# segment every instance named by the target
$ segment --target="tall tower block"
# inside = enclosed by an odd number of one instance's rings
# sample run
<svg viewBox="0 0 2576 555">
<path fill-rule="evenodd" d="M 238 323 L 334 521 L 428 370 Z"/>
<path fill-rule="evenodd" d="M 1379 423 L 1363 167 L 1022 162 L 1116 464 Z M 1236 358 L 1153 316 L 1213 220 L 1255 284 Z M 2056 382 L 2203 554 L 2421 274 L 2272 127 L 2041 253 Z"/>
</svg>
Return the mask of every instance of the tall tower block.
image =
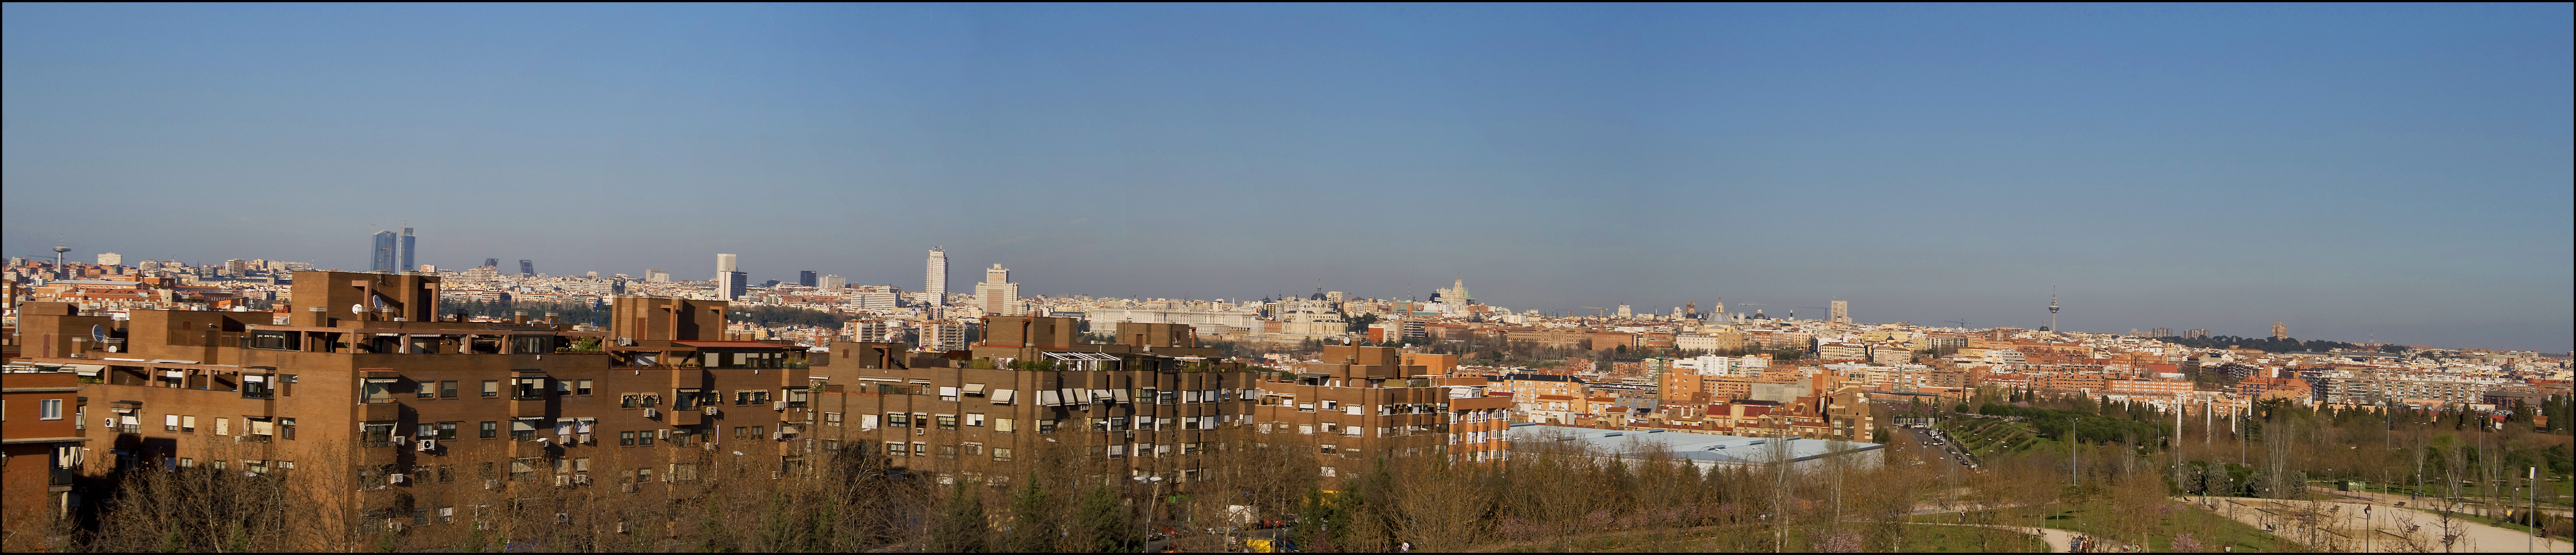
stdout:
<svg viewBox="0 0 2576 555">
<path fill-rule="evenodd" d="M 943 248 L 935 248 L 928 251 L 925 269 L 925 285 L 923 290 L 930 299 L 930 303 L 934 307 L 944 304 L 948 279 L 948 262 Z"/>
</svg>

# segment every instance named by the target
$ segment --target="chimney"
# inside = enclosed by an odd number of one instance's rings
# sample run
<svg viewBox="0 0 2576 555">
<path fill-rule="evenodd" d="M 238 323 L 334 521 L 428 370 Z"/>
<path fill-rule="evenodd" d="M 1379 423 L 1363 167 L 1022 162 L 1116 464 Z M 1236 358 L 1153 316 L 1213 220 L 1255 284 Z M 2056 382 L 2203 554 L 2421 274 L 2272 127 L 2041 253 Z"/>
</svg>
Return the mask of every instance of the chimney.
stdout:
<svg viewBox="0 0 2576 555">
<path fill-rule="evenodd" d="M 549 324 L 555 324 L 559 313 L 557 312 L 549 311 L 544 313 L 544 323 Z"/>
<path fill-rule="evenodd" d="M 330 325 L 326 307 L 308 307 L 302 317 L 302 321 L 297 325 L 319 327 L 326 327 Z"/>
<path fill-rule="evenodd" d="M 525 324 L 528 320 L 528 311 L 522 310 L 515 310 L 511 321 L 515 324 Z"/>
</svg>

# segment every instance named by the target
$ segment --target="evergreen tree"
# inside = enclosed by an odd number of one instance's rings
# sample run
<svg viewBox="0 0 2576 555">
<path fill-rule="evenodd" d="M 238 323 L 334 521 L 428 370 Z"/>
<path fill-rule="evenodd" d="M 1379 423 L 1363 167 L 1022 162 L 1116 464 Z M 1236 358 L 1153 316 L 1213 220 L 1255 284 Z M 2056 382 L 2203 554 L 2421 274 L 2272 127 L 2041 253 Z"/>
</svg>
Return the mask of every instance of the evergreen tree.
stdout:
<svg viewBox="0 0 2576 555">
<path fill-rule="evenodd" d="M 972 491 L 973 485 L 961 480 L 951 488 L 954 493 L 942 512 L 934 521 L 925 545 L 925 550 L 934 552 L 971 553 L 988 551 L 987 538 L 989 531 L 981 498 Z"/>
<path fill-rule="evenodd" d="M 1070 526 L 1069 549 L 1087 552 L 1118 552 L 1131 551 L 1130 546 L 1134 536 L 1129 514 L 1117 494 L 1105 485 L 1096 485 L 1078 502 Z"/>
<path fill-rule="evenodd" d="M 1040 485 L 1037 475 L 1033 472 L 1028 475 L 1019 491 L 1011 500 L 1008 508 L 1012 527 L 1007 531 L 998 547 L 1001 551 L 1029 553 L 1036 552 L 1053 552 L 1059 533 L 1053 498 Z"/>
</svg>

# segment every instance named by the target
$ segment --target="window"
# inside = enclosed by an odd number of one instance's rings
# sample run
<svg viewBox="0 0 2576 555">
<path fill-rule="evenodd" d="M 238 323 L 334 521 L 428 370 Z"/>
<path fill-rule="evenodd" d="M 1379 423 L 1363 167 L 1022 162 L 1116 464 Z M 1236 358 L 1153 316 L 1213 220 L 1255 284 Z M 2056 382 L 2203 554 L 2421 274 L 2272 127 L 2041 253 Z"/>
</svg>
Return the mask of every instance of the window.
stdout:
<svg viewBox="0 0 2576 555">
<path fill-rule="evenodd" d="M 1007 433 L 1015 432 L 1015 423 L 1014 419 L 1006 418 L 993 419 L 993 428 L 996 432 Z"/>
<path fill-rule="evenodd" d="M 537 435 L 537 425 L 543 422 L 541 418 L 521 418 L 511 421 L 511 439 L 521 441 L 534 439 Z"/>
<path fill-rule="evenodd" d="M 412 386 L 415 391 L 415 398 L 420 399 L 430 399 L 436 396 L 435 382 L 429 382 L 427 383 L 416 383 Z"/>
<path fill-rule="evenodd" d="M 903 442 L 886 442 L 886 452 L 891 456 L 908 456 L 908 450 Z"/>
<path fill-rule="evenodd" d="M 888 413 L 886 416 L 886 426 L 890 428 L 908 428 L 910 420 L 908 415 L 904 413 Z"/>
<path fill-rule="evenodd" d="M 436 473 L 438 482 L 452 482 L 455 477 L 454 466 L 443 464 L 436 466 Z"/>
<path fill-rule="evenodd" d="M 985 415 L 980 413 L 970 413 L 965 416 L 964 426 L 981 427 L 985 425 Z"/>
<path fill-rule="evenodd" d="M 825 426 L 844 426 L 844 417 L 843 413 L 831 412 L 823 413 L 823 421 Z"/>
<path fill-rule="evenodd" d="M 512 458 L 509 477 L 514 480 L 523 479 L 536 473 L 542 465 L 541 459 L 533 457 Z"/>
<path fill-rule="evenodd" d="M 491 439 L 497 437 L 497 421 L 482 421 L 479 427 L 479 437 L 483 439 Z"/>
<path fill-rule="evenodd" d="M 40 401 L 39 419 L 44 420 L 59 420 L 64 418 L 63 412 L 64 399 L 44 399 Z"/>
<path fill-rule="evenodd" d="M 292 440 L 296 439 L 296 422 L 294 418 L 279 418 L 277 424 L 280 431 L 280 436 L 287 440 Z M 290 464 L 279 468 L 291 468 Z"/>
<path fill-rule="evenodd" d="M 1057 428 L 1059 424 L 1059 420 L 1055 419 L 1036 419 L 1037 427 L 1037 433 L 1044 434 L 1053 433 Z"/>
<path fill-rule="evenodd" d="M 789 408 L 802 408 L 808 406 L 809 390 L 806 388 L 790 388 L 786 390 L 787 401 Z"/>
<path fill-rule="evenodd" d="M 272 376 L 255 374 L 244 374 L 241 392 L 244 398 L 251 398 L 264 399 L 273 398 L 271 384 Z"/>
<path fill-rule="evenodd" d="M 1320 467 L 1320 475 L 1327 477 L 1333 477 L 1337 475 L 1337 469 L 1333 467 Z"/>
<path fill-rule="evenodd" d="M 957 401 L 960 394 L 960 389 L 956 387 L 938 387 L 938 399 L 941 401 Z"/>
<path fill-rule="evenodd" d="M 993 460 L 1006 462 L 1012 460 L 1013 456 L 1013 449 L 1009 448 L 995 448 L 991 449 Z"/>
<path fill-rule="evenodd" d="M 915 456 L 929 456 L 929 444 L 921 442 L 912 443 L 912 451 Z"/>
<path fill-rule="evenodd" d="M 439 397 L 451 399 L 459 397 L 459 385 L 458 381 L 452 380 L 439 381 Z"/>
<path fill-rule="evenodd" d="M 482 380 L 481 396 L 488 398 L 498 396 L 499 388 L 499 380 Z"/>
<path fill-rule="evenodd" d="M 700 401 L 699 397 L 700 389 L 694 388 L 677 388 L 675 392 L 673 410 L 688 410 L 696 408 Z"/>
<path fill-rule="evenodd" d="M 641 407 L 642 395 L 631 393 L 621 394 L 620 405 L 621 408 L 637 408 Z"/>
<path fill-rule="evenodd" d="M 576 383 L 574 390 L 575 395 L 586 397 L 592 395 L 592 389 L 593 379 L 578 379 Z"/>
<path fill-rule="evenodd" d="M 436 433 L 436 423 L 420 423 L 415 425 L 414 437 L 425 439 L 434 438 Z"/>
<path fill-rule="evenodd" d="M 938 448 L 938 457 L 942 459 L 955 459 L 958 454 L 958 446 L 954 445 L 940 445 Z"/>
<path fill-rule="evenodd" d="M 642 446 L 649 446 L 653 445 L 656 439 L 656 435 L 650 431 L 635 432 L 637 436 L 637 445 Z"/>
<path fill-rule="evenodd" d="M 392 402 L 393 389 L 397 382 L 395 378 L 368 378 L 362 383 L 363 402 L 371 404 L 386 403 Z"/>
<path fill-rule="evenodd" d="M 963 455 L 970 457 L 982 456 L 985 447 L 982 443 L 968 442 L 960 445 L 959 447 Z"/>
<path fill-rule="evenodd" d="M 619 432 L 619 446 L 632 446 L 636 445 L 635 440 L 635 432 L 629 431 Z"/>
<path fill-rule="evenodd" d="M 361 438 L 362 446 L 369 447 L 379 447 L 389 445 L 396 423 L 392 422 L 367 422 L 361 424 Z"/>
<path fill-rule="evenodd" d="M 514 391 L 516 399 L 529 400 L 544 399 L 547 378 L 540 376 L 538 377 L 524 377 L 514 378 Z"/>
<path fill-rule="evenodd" d="M 936 416 L 936 422 L 939 430 L 954 430 L 958 428 L 959 420 L 957 415 L 949 414 L 941 414 Z"/>
<path fill-rule="evenodd" d="M 196 416 L 182 416 L 180 430 L 183 433 L 192 433 L 196 430 L 197 420 Z"/>
</svg>

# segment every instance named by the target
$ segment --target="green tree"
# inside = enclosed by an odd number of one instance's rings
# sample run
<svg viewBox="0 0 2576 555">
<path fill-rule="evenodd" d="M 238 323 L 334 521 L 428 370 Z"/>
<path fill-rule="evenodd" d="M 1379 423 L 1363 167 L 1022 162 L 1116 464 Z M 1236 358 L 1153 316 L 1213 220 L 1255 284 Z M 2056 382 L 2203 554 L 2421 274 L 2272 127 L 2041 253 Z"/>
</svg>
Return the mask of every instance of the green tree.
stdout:
<svg viewBox="0 0 2576 555">
<path fill-rule="evenodd" d="M 987 551 L 989 530 L 981 497 L 972 490 L 977 486 L 961 480 L 951 488 L 954 493 L 940 514 L 934 521 L 925 545 L 925 550 L 932 552 L 972 553 Z"/>
<path fill-rule="evenodd" d="M 1010 526 L 998 546 L 1000 551 L 1029 553 L 1055 551 L 1059 525 L 1053 499 L 1046 488 L 1041 487 L 1038 477 L 1033 471 L 1024 480 L 1022 486 L 1009 503 Z"/>
<path fill-rule="evenodd" d="M 1118 494 L 1105 485 L 1095 485 L 1076 505 L 1067 540 L 1071 549 L 1088 552 L 1128 552 L 1135 535 L 1129 515 Z"/>
</svg>

